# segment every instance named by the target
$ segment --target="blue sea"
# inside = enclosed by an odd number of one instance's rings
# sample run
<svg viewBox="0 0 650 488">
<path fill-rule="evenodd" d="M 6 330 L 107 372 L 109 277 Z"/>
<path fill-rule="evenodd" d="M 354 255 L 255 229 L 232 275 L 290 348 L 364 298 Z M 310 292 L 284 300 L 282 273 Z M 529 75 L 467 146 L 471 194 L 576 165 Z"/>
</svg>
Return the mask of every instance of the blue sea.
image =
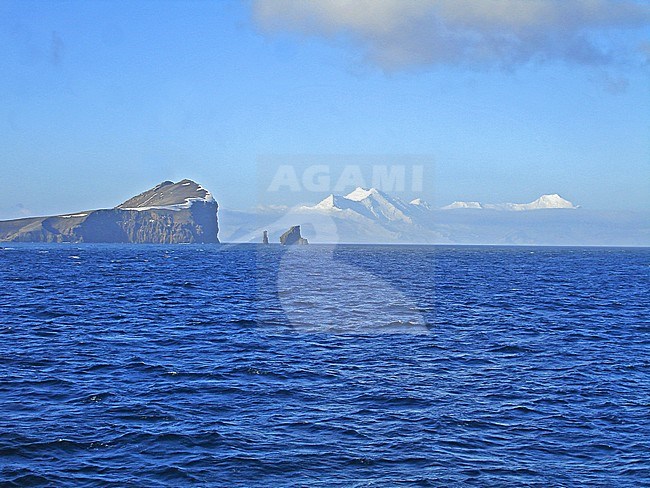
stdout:
<svg viewBox="0 0 650 488">
<path fill-rule="evenodd" d="M 650 249 L 497 247 L 333 246 L 190 245 L 184 246 L 114 245 L 5 245 L 0 251 L 0 486 L 243 486 L 349 487 L 436 486 L 650 486 Z"/>
</svg>

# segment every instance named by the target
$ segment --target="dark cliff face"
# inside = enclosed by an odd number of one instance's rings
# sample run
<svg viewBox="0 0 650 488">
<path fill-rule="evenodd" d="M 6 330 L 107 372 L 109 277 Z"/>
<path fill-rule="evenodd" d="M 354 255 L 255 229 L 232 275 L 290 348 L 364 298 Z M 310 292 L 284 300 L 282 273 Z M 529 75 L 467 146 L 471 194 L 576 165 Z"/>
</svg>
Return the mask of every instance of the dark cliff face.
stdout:
<svg viewBox="0 0 650 488">
<path fill-rule="evenodd" d="M 133 198 L 113 209 L 91 211 L 68 215 L 34 218 L 0 222 L 0 241 L 27 242 L 81 242 L 106 243 L 218 243 L 218 221 L 217 217 L 218 205 L 209 192 L 190 180 L 184 180 L 178 183 L 165 182 Z"/>
<path fill-rule="evenodd" d="M 283 245 L 304 245 L 308 244 L 308 240 L 301 236 L 300 229 L 300 225 L 296 226 L 292 226 L 290 229 L 280 236 L 280 243 Z"/>
</svg>

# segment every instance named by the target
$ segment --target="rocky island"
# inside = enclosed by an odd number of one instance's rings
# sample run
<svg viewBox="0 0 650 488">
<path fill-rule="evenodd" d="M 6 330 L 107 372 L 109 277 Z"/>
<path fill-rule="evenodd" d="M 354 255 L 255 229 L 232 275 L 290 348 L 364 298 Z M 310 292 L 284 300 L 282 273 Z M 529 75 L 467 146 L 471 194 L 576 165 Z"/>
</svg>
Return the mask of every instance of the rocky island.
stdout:
<svg viewBox="0 0 650 488">
<path fill-rule="evenodd" d="M 280 236 L 280 243 L 283 245 L 304 245 L 308 244 L 308 240 L 301 236 L 300 229 L 300 225 L 293 226 Z"/>
<path fill-rule="evenodd" d="M 112 209 L 95 210 L 55 216 L 27 218 L 0 222 L 0 241 L 9 242 L 136 243 L 218 243 L 218 204 L 208 191 L 193 181 L 186 179 L 178 182 L 166 181 L 132 198 Z"/>
</svg>

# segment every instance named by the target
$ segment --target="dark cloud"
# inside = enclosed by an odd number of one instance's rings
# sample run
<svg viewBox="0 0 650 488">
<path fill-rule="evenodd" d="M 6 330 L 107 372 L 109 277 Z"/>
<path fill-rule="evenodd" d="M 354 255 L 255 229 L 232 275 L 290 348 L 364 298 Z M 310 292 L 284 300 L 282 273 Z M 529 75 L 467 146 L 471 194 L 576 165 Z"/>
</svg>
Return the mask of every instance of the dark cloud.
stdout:
<svg viewBox="0 0 650 488">
<path fill-rule="evenodd" d="M 312 0 L 255 0 L 254 5 L 255 18 L 263 29 L 291 31 L 337 39 L 347 39 L 361 47 L 367 59 L 388 70 L 430 65 L 454 65 L 477 69 L 502 68 L 507 69 L 531 62 L 540 63 L 558 61 L 574 64 L 603 66 L 627 62 L 642 54 L 640 49 L 628 45 L 621 31 L 649 28 L 650 24 L 650 5 L 632 0 Z"/>
</svg>

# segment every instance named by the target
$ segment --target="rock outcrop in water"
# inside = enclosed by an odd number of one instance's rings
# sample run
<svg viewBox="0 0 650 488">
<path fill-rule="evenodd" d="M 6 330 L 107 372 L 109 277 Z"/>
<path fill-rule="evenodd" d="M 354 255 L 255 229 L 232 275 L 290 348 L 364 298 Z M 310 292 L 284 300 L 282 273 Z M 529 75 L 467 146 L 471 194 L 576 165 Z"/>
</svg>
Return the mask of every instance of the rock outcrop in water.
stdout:
<svg viewBox="0 0 650 488">
<path fill-rule="evenodd" d="M 265 244 L 269 244 L 268 233 L 269 232 L 265 230 L 264 232 L 263 230 L 263 238 L 262 243 Z"/>
<path fill-rule="evenodd" d="M 308 244 L 308 240 L 301 236 L 300 230 L 300 226 L 292 226 L 292 227 L 280 236 L 280 243 L 283 245 L 304 245 Z"/>
<path fill-rule="evenodd" d="M 193 181 L 185 179 L 177 183 L 166 181 L 147 191 L 132 198 L 112 209 L 97 210 L 56 216 L 21 219 L 0 222 L 0 241 L 23 242 L 78 242 L 105 243 L 218 243 L 218 204 L 209 192 Z"/>
</svg>

